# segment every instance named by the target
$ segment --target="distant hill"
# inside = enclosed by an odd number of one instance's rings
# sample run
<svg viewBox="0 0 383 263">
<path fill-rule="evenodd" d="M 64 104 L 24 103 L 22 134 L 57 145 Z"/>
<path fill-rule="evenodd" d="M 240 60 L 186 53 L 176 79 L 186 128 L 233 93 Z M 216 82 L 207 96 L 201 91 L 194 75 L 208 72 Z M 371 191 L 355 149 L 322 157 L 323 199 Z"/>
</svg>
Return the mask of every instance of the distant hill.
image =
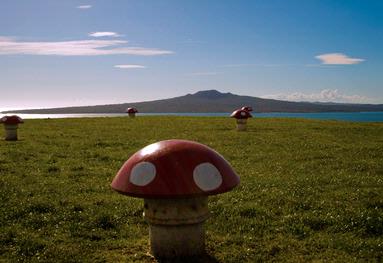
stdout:
<svg viewBox="0 0 383 263">
<path fill-rule="evenodd" d="M 143 102 L 137 102 L 117 104 L 89 106 L 71 107 L 44 109 L 18 110 L 17 113 L 53 114 L 64 113 L 68 114 L 73 113 L 124 113 L 127 107 L 136 107 L 142 113 L 156 113 L 207 112 L 230 112 L 245 105 L 252 106 L 255 112 L 350 112 L 373 111 L 383 111 L 383 104 L 376 105 L 374 104 L 355 104 L 325 103 L 293 102 L 260 98 L 256 97 L 235 95 L 231 93 L 224 93 L 214 90 L 207 90 L 205 91 L 200 91 L 194 94 L 188 94 L 183 96 L 166 99 Z"/>
</svg>

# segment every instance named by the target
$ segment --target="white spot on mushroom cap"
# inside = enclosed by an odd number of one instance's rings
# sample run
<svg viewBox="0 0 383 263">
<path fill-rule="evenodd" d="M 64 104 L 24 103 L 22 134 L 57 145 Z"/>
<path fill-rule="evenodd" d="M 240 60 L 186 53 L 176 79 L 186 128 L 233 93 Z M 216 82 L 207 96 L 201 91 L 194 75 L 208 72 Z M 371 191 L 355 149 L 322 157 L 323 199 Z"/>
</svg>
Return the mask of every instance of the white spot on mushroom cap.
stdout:
<svg viewBox="0 0 383 263">
<path fill-rule="evenodd" d="M 154 165 L 152 163 L 148 162 L 141 162 L 137 164 L 136 164 L 131 171 L 131 173 L 129 179 L 132 184 L 139 186 L 143 186 L 147 185 L 154 180 L 154 179 L 156 175 L 156 169 Z"/>
<path fill-rule="evenodd" d="M 196 166 L 193 172 L 193 177 L 194 181 L 198 187 L 204 191 L 210 191 L 218 188 L 222 183 L 222 176 L 218 170 L 213 164 L 206 162 L 200 164 Z"/>
<path fill-rule="evenodd" d="M 241 114 L 241 116 L 246 116 L 246 112 L 243 111 L 239 114 Z"/>
</svg>

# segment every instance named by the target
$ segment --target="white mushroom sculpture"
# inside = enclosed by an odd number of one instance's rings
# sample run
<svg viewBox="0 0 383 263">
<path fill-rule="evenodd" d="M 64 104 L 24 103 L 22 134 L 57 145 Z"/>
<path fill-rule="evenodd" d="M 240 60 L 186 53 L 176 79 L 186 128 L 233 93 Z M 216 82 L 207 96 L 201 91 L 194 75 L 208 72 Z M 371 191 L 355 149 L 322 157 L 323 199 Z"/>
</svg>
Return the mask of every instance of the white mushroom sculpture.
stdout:
<svg viewBox="0 0 383 263">
<path fill-rule="evenodd" d="M 13 116 L 5 116 L 0 119 L 0 123 L 3 123 L 4 125 L 5 131 L 6 133 L 5 140 L 10 141 L 14 141 L 18 140 L 17 130 L 19 124 L 25 122 L 20 117 L 16 115 L 11 115 Z"/>
<path fill-rule="evenodd" d="M 214 195 L 229 191 L 237 185 L 240 180 L 229 164 L 222 156 L 212 149 L 204 145 L 192 141 L 180 140 L 166 140 L 149 145 L 137 152 L 128 159 L 116 175 L 111 185 L 113 189 L 122 194 L 135 197 L 144 198 L 144 217 L 149 224 L 151 252 L 156 258 L 175 258 L 189 256 L 197 256 L 204 253 L 205 243 L 205 234 L 202 223 L 210 216 L 207 204 L 209 195 Z"/>
</svg>

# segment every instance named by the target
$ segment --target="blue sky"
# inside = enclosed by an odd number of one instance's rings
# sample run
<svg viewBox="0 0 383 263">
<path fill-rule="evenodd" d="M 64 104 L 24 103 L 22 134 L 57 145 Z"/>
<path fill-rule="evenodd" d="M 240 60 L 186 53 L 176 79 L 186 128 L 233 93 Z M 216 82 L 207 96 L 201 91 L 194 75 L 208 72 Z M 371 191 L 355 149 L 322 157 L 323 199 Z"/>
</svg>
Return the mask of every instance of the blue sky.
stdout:
<svg viewBox="0 0 383 263">
<path fill-rule="evenodd" d="M 383 1 L 288 0 L 241 1 L 227 0 L 116 0 L 112 1 L 46 0 L 1 0 L 0 5 L 0 108 L 24 108 L 87 105 L 142 101 L 173 97 L 204 90 L 211 89 L 243 95 L 299 101 L 322 101 L 372 103 L 383 103 Z"/>
</svg>

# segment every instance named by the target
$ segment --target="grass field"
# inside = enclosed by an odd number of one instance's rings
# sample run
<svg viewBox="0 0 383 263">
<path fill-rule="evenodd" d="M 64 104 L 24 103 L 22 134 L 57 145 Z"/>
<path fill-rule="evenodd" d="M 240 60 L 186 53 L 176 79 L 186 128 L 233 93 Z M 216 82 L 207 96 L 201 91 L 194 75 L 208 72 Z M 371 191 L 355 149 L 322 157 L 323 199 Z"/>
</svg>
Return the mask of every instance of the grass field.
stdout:
<svg viewBox="0 0 383 263">
<path fill-rule="evenodd" d="M 148 228 L 142 216 L 143 200 L 123 196 L 111 190 L 110 183 L 118 170 L 129 156 L 146 145 L 161 140 L 175 138 L 193 140 L 207 145 L 221 153 L 230 163 L 241 178 L 241 184 L 231 192 L 208 198 L 212 216 L 206 223 L 207 249 L 211 262 L 382 262 L 383 258 L 383 124 L 285 119 L 251 119 L 247 132 L 236 132 L 234 120 L 227 118 L 197 117 L 139 117 L 135 119 L 123 118 L 99 118 L 28 120 L 19 129 L 19 142 L 0 141 L 0 262 L 155 262 L 148 254 Z M 1 128 L 0 137 L 5 134 Z"/>
</svg>

